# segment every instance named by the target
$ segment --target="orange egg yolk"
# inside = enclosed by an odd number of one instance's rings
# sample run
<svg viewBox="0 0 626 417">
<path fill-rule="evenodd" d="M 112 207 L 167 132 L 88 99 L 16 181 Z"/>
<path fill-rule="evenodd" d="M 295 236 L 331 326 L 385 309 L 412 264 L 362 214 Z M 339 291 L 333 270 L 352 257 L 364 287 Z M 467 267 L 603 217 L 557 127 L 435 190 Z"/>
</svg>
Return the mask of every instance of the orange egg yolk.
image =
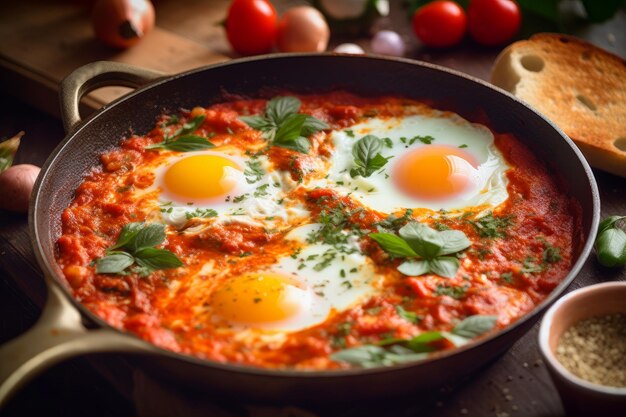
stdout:
<svg viewBox="0 0 626 417">
<path fill-rule="evenodd" d="M 393 170 L 393 180 L 397 187 L 409 196 L 429 200 L 441 200 L 461 194 L 477 183 L 478 173 L 475 160 L 471 155 L 461 149 L 445 145 L 428 145 L 416 149 L 401 157 L 396 163 Z"/>
<path fill-rule="evenodd" d="M 163 180 L 165 191 L 170 194 L 176 199 L 187 201 L 200 200 L 206 200 L 224 196 L 236 186 L 237 180 L 232 176 L 233 170 L 241 171 L 240 167 L 233 161 L 225 157 L 217 155 L 205 154 L 191 156 L 181 159 L 170 166 L 165 173 Z"/>
<path fill-rule="evenodd" d="M 261 272 L 242 275 L 231 279 L 215 291 L 212 298 L 212 306 L 217 315 L 230 322 L 241 323 L 252 325 L 269 324 L 289 319 L 297 315 L 306 305 L 306 291 L 296 286 L 286 277 L 270 272 L 265 273 Z"/>
</svg>

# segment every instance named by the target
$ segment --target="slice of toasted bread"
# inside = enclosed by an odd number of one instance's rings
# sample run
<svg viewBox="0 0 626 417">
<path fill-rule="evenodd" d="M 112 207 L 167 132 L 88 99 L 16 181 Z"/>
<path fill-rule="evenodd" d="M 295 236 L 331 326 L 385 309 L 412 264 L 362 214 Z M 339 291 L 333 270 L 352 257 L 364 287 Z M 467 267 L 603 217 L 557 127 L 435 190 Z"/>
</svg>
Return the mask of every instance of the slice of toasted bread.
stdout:
<svg viewBox="0 0 626 417">
<path fill-rule="evenodd" d="M 626 178 L 626 61 L 591 44 L 570 36 L 545 33 L 512 44 L 499 55 L 492 70 L 491 82 L 510 92 L 533 106 L 554 122 L 577 144 L 591 165 Z"/>
</svg>

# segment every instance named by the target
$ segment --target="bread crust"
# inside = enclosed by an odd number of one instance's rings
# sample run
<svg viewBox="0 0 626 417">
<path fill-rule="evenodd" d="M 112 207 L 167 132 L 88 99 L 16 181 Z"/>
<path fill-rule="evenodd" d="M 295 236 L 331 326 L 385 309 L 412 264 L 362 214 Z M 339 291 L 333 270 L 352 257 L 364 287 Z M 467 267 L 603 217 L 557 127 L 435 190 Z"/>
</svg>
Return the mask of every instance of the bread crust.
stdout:
<svg viewBox="0 0 626 417">
<path fill-rule="evenodd" d="M 553 121 L 577 144 L 591 165 L 626 178 L 626 61 L 621 58 L 580 39 L 567 35 L 543 33 L 512 44 L 499 55 L 492 70 L 491 79 L 492 83 L 510 92 L 530 104 Z"/>
</svg>

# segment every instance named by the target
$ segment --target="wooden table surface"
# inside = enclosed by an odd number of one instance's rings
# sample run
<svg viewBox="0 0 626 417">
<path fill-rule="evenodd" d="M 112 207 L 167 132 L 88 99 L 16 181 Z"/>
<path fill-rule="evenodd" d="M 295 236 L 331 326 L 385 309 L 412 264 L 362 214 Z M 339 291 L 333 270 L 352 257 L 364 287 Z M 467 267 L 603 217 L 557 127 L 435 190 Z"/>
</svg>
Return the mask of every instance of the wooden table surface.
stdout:
<svg viewBox="0 0 626 417">
<path fill-rule="evenodd" d="M 39 377 L 15 397 L 4 412 L 8 416 L 46 415 L 51 416 L 149 416 L 172 415 L 243 416 L 344 416 L 365 415 L 388 416 L 453 416 L 464 415 L 487 416 L 558 416 L 563 414 L 562 406 L 537 350 L 537 325 L 504 355 L 472 376 L 432 391 L 393 401 L 381 401 L 366 405 L 343 405 L 332 407 L 314 407 L 306 410 L 290 408 L 288 398 L 281 409 L 223 402 L 159 385 L 130 369 L 111 369 L 124 360 L 112 354 L 73 359 L 52 368 Z M 26 215 L 0 212 L 0 343 L 17 336 L 36 321 L 46 297 L 46 290 L 30 245 Z M 64 135 L 60 120 L 36 109 L 37 96 L 21 96 L 13 91 L 13 96 L 0 91 L 0 138 L 8 137 L 23 129 L 26 133 L 15 162 L 41 165 Z M 423 48 L 413 37 L 400 1 L 392 1 L 391 16 L 376 23 L 376 29 L 393 29 L 401 33 L 408 44 L 407 57 L 424 60 L 460 70 L 483 79 L 488 79 L 489 69 L 499 50 L 480 48 L 467 41 L 460 46 L 446 51 L 434 51 Z M 622 12 L 605 24 L 572 26 L 574 33 L 610 50 L 622 57 L 626 56 L 626 13 Z M 626 214 L 626 180 L 594 169 L 601 195 L 602 215 Z M 626 279 L 626 269 L 609 270 L 601 267 L 592 256 L 568 290 L 595 283 Z M 219 46 L 219 53 L 229 53 L 223 50 L 224 39 L 214 34 L 180 29 L 196 42 Z M 368 48 L 368 38 L 347 39 L 333 38 L 332 45 L 349 40 Z M 294 1 L 277 1 L 277 9 L 283 10 Z M 162 0 L 157 3 L 157 15 L 162 3 L 171 5 L 172 1 Z M 218 6 L 223 8 L 226 2 L 220 1 Z"/>
</svg>

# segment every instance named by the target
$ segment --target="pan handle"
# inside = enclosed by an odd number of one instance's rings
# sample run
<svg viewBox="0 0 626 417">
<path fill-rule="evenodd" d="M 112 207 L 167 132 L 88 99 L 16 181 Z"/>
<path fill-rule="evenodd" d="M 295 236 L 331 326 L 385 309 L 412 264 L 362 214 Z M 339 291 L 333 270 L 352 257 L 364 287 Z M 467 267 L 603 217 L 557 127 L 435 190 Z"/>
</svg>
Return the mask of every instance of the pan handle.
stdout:
<svg viewBox="0 0 626 417">
<path fill-rule="evenodd" d="M 53 365 L 66 359 L 86 353 L 105 352 L 137 352 L 148 353 L 153 351 L 153 347 L 139 339 L 119 333 L 109 329 L 88 330 L 82 325 L 81 316 L 75 308 L 65 297 L 56 284 L 48 282 L 48 299 L 38 322 L 24 334 L 0 347 L 0 412 L 8 401 L 23 385 L 40 372 Z"/>
<path fill-rule="evenodd" d="M 95 89 L 108 86 L 121 86 L 135 88 L 139 87 L 164 77 L 164 73 L 116 62 L 104 61 L 99 61 L 84 65 L 75 70 L 62 81 L 60 87 L 60 99 L 61 115 L 66 133 L 72 133 L 81 121 L 79 110 L 79 104 L 82 97 Z"/>
</svg>

